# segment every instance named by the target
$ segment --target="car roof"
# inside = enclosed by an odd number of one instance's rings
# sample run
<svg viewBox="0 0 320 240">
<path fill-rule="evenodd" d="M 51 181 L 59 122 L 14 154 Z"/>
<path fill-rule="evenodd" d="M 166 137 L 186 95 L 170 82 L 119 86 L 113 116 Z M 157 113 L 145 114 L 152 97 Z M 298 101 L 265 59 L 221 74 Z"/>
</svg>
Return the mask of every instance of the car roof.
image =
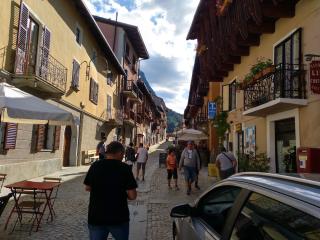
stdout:
<svg viewBox="0 0 320 240">
<path fill-rule="evenodd" d="M 268 173 L 261 173 L 248 172 L 236 174 L 228 178 L 227 180 L 230 181 L 240 182 L 258 186 L 276 192 L 290 196 L 304 202 L 320 207 L 320 182 L 303 178 L 303 176 L 296 177 L 284 175 Z"/>
</svg>

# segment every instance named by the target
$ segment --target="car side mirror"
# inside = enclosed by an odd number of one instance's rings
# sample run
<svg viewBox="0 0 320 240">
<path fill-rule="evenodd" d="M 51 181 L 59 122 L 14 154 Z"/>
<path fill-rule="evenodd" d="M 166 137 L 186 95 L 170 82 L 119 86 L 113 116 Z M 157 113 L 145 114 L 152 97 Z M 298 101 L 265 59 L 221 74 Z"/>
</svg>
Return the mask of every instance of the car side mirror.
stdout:
<svg viewBox="0 0 320 240">
<path fill-rule="evenodd" d="M 181 218 L 190 217 L 192 215 L 193 209 L 189 204 L 182 204 L 184 205 L 179 205 L 175 207 L 171 210 L 170 216 L 176 218 Z"/>
</svg>

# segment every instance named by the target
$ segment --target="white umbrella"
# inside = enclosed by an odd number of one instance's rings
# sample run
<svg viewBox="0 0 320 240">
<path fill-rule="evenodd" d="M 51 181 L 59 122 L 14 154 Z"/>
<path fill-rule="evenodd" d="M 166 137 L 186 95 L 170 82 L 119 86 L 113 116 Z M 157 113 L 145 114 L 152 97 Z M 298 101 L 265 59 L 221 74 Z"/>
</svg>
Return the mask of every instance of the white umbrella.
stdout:
<svg viewBox="0 0 320 240">
<path fill-rule="evenodd" d="M 52 125 L 71 125 L 74 120 L 72 114 L 39 98 L 25 92 L 17 88 L 6 83 L 0 83 L 0 100 L 1 118 L 1 122 L 21 123 L 30 124 L 46 124 L 48 123 Z"/>
<path fill-rule="evenodd" d="M 208 136 L 201 131 L 194 129 L 183 129 L 179 131 L 178 130 L 177 135 L 179 140 L 183 140 L 186 141 L 191 140 L 195 141 L 206 140 L 208 139 Z"/>
</svg>

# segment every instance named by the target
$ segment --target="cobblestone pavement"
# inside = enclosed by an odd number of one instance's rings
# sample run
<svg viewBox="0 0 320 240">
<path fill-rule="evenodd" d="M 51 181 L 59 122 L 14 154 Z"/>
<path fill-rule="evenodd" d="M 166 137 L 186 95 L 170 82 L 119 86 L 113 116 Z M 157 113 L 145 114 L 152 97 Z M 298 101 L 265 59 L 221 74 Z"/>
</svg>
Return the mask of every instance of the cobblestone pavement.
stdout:
<svg viewBox="0 0 320 240">
<path fill-rule="evenodd" d="M 171 239 L 171 220 L 169 214 L 171 208 L 175 205 L 192 201 L 201 194 L 203 190 L 213 183 L 214 179 L 208 177 L 206 169 L 201 170 L 199 183 L 202 190 L 193 190 L 190 196 L 186 196 L 186 191 L 182 177 L 179 173 L 179 191 L 169 190 L 167 186 L 166 171 L 165 167 L 159 168 L 158 161 L 159 153 L 165 150 L 167 142 L 157 147 L 150 148 L 150 158 L 147 164 L 145 182 L 138 182 L 138 196 L 137 200 L 129 202 L 131 223 L 130 221 L 130 240 L 146 240 Z M 57 216 L 52 222 L 46 222 L 46 215 L 39 231 L 29 233 L 17 225 L 16 229 L 12 234 L 10 231 L 16 218 L 15 215 L 9 223 L 8 230 L 4 231 L 4 224 L 13 205 L 13 201 L 10 201 L 0 219 L 0 240 L 21 240 L 43 240 L 57 239 L 68 240 L 76 240 L 88 239 L 87 220 L 87 213 L 89 197 L 88 193 L 84 191 L 83 182 L 88 167 L 67 168 L 50 176 L 59 176 L 63 178 L 63 183 L 59 190 L 59 196 L 54 206 Z"/>
</svg>

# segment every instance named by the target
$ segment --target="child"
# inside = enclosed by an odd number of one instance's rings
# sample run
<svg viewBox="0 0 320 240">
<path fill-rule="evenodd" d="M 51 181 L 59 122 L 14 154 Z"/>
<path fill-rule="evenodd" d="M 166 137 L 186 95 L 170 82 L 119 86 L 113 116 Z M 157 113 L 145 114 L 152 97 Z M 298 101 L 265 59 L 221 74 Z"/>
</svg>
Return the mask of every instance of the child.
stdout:
<svg viewBox="0 0 320 240">
<path fill-rule="evenodd" d="M 166 161 L 168 177 L 168 185 L 169 189 L 173 189 L 171 187 L 171 178 L 173 177 L 175 185 L 175 189 L 178 190 L 179 190 L 177 183 L 177 176 L 178 178 L 177 169 L 177 161 L 176 156 L 173 148 L 168 150 L 168 155 Z"/>
</svg>

